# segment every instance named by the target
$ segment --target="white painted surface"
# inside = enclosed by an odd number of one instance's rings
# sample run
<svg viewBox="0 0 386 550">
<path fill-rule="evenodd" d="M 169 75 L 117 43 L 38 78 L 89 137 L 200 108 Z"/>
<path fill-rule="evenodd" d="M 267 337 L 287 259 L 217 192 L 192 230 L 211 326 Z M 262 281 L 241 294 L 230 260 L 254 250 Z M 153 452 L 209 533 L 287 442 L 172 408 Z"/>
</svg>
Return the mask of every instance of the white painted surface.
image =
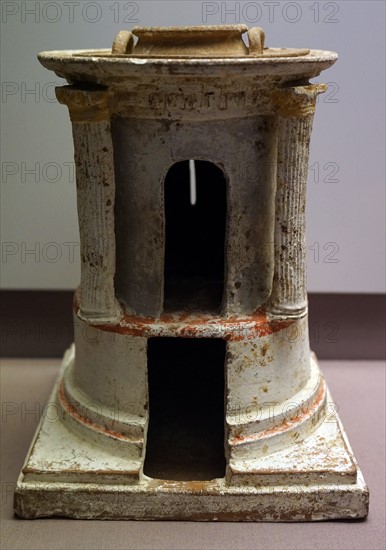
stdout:
<svg viewBox="0 0 386 550">
<path fill-rule="evenodd" d="M 75 431 L 64 429 L 61 421 L 53 422 L 43 417 L 37 429 L 35 442 L 28 453 L 25 464 L 17 482 L 15 494 L 15 512 L 19 517 L 28 518 L 62 516 L 79 519 L 181 519 L 193 521 L 205 519 L 215 521 L 308 521 L 363 518 L 367 516 L 369 493 L 361 472 L 357 467 L 345 433 L 336 411 L 322 422 L 309 435 L 304 444 L 294 444 L 289 461 L 288 449 L 276 452 L 268 465 L 266 481 L 255 486 L 253 482 L 267 465 L 267 459 L 258 457 L 253 460 L 232 463 L 236 468 L 235 485 L 222 478 L 205 481 L 184 481 L 152 479 L 141 473 L 138 482 L 131 482 L 130 474 L 139 464 L 134 458 L 128 457 L 125 465 L 121 456 L 106 456 L 105 446 L 98 447 L 90 437 L 80 439 Z M 332 438 L 335 446 L 334 459 L 330 456 Z M 50 397 L 50 403 L 54 402 L 57 385 Z M 87 479 L 90 484 L 86 491 L 84 483 Z M 63 369 L 69 358 L 69 353 L 63 362 Z M 331 439 L 332 423 L 335 428 Z"/>
<path fill-rule="evenodd" d="M 77 224 L 71 128 L 67 110 L 55 101 L 53 84 L 64 82 L 40 66 L 35 56 L 40 50 L 108 47 L 119 30 L 137 25 L 167 25 L 237 23 L 263 26 L 268 46 L 308 47 L 333 50 L 339 53 L 339 62 L 317 80 L 331 83 L 328 92 L 320 97 L 312 135 L 308 195 L 308 290 L 322 292 L 382 292 L 384 288 L 384 40 L 384 3 L 375 1 L 311 2 L 247 2 L 139 1 L 124 3 L 110 1 L 58 3 L 43 1 L 38 2 L 2 1 L 2 171 L 1 236 L 2 240 L 1 277 L 3 289 L 72 289 L 79 283 L 79 238 Z"/>
</svg>

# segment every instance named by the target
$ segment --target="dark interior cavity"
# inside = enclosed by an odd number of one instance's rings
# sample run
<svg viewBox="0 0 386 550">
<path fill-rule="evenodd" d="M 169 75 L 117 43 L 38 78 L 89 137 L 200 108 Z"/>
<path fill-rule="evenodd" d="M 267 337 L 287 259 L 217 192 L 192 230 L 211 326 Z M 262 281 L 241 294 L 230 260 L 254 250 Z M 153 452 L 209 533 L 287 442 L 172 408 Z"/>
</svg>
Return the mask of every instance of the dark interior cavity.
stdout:
<svg viewBox="0 0 386 550">
<path fill-rule="evenodd" d="M 226 182 L 223 172 L 211 162 L 195 160 L 197 204 L 191 204 L 189 168 L 189 161 L 178 162 L 169 169 L 165 181 L 165 257 L 164 280 L 164 311 L 208 311 L 215 314 L 220 311 L 224 288 L 226 211 Z"/>
<path fill-rule="evenodd" d="M 149 477 L 160 479 L 183 480 L 207 480 L 225 477 L 225 449 L 224 445 L 225 433 L 224 421 L 225 417 L 225 376 L 224 372 L 226 345 L 225 340 L 212 338 L 188 338 L 157 337 L 148 339 L 149 425 L 147 439 L 144 472 Z"/>
</svg>

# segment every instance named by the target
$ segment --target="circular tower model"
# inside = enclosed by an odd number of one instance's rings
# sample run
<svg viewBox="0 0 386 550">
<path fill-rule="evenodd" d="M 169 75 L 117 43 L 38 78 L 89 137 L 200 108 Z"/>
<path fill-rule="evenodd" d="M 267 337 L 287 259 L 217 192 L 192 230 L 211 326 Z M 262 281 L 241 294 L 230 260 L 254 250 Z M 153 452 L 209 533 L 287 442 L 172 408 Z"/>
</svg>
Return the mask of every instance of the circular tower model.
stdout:
<svg viewBox="0 0 386 550">
<path fill-rule="evenodd" d="M 306 188 L 310 137 L 317 97 L 326 86 L 308 82 L 336 61 L 336 53 L 305 49 L 265 48 L 263 29 L 235 25 L 161 28 L 139 27 L 118 33 L 111 50 L 42 52 L 40 62 L 69 82 L 56 90 L 58 100 L 69 108 L 73 131 L 81 252 L 81 282 L 74 299 L 75 345 L 65 356 L 62 374 L 53 394 L 59 421 L 51 424 L 45 420 L 23 470 L 16 494 L 16 512 L 23 517 L 58 515 L 87 518 L 185 519 L 202 520 L 305 520 L 366 516 L 367 490 L 329 398 L 324 379 L 309 348 L 305 267 L 306 259 L 305 222 Z"/>
</svg>

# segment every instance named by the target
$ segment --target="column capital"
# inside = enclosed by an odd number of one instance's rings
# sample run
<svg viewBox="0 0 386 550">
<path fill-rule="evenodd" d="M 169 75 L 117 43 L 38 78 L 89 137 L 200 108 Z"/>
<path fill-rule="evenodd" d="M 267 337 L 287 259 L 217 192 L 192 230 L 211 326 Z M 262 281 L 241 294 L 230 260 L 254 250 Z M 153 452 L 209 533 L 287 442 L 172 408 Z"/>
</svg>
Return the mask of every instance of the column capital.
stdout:
<svg viewBox="0 0 386 550">
<path fill-rule="evenodd" d="M 82 89 L 70 85 L 55 88 L 56 96 L 59 102 L 67 106 L 69 110 L 70 116 L 72 122 L 95 122 L 103 120 L 108 120 L 110 117 L 110 106 L 112 98 L 112 94 L 109 89 L 100 88 L 88 89 Z"/>
<path fill-rule="evenodd" d="M 272 99 L 276 112 L 280 117 L 289 118 L 293 118 L 304 117 L 314 113 L 315 111 L 317 95 L 326 91 L 327 85 L 318 83 L 301 86 L 287 87 L 273 90 Z"/>
</svg>

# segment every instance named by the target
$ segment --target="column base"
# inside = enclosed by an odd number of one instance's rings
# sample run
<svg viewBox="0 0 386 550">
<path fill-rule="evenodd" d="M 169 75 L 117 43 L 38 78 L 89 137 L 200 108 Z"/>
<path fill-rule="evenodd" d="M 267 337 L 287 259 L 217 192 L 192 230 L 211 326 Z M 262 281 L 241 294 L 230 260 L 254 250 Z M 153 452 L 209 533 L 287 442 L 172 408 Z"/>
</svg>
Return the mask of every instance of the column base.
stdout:
<svg viewBox="0 0 386 550">
<path fill-rule="evenodd" d="M 327 418 L 303 441 L 266 456 L 249 461 L 236 469 L 229 464 L 227 478 L 207 481 L 179 481 L 152 479 L 142 474 L 142 460 L 117 455 L 92 441 L 86 440 L 70 429 L 46 407 L 46 413 L 40 424 L 18 481 L 15 494 L 15 513 L 22 518 L 33 518 L 58 516 L 80 519 L 217 521 L 309 521 L 366 518 L 368 511 L 369 492 L 351 450 L 333 403 L 329 397 Z M 53 407 L 60 377 L 49 402 Z"/>
</svg>

